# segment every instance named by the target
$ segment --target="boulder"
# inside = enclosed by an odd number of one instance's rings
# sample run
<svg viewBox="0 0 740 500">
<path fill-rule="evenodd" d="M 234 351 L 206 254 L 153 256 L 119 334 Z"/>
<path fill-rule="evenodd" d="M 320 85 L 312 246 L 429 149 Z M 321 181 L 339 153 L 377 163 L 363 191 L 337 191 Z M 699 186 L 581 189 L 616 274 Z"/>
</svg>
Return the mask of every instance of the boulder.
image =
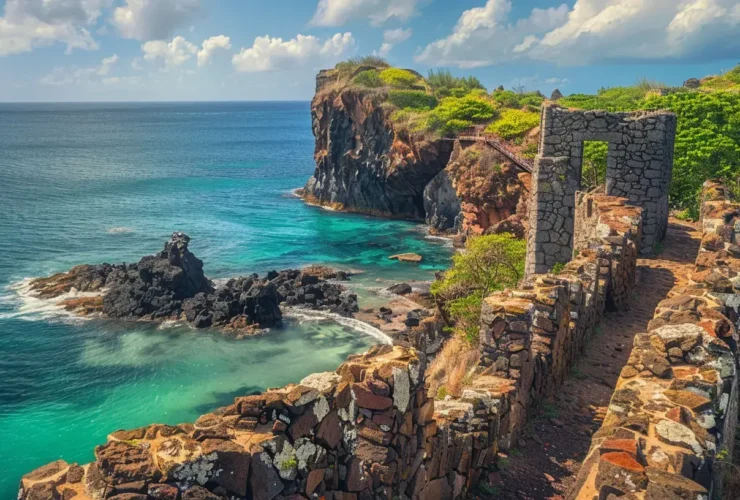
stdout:
<svg viewBox="0 0 740 500">
<path fill-rule="evenodd" d="M 408 284 L 404 283 L 400 283 L 392 286 L 388 288 L 388 291 L 394 294 L 399 295 L 407 295 L 412 293 L 412 287 Z"/>
<path fill-rule="evenodd" d="M 389 260 L 397 260 L 401 262 L 419 263 L 423 260 L 423 256 L 413 253 L 405 253 L 389 256 Z"/>
</svg>

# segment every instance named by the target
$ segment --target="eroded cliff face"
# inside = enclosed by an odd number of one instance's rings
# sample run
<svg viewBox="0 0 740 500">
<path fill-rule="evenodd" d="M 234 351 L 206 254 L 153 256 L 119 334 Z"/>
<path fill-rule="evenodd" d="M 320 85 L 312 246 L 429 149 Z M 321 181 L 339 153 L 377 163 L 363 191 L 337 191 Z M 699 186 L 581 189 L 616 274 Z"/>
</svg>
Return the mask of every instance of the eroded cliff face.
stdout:
<svg viewBox="0 0 740 500">
<path fill-rule="evenodd" d="M 426 221 L 432 231 L 441 234 L 455 234 L 463 236 L 507 232 L 523 237 L 525 233 L 527 203 L 529 192 L 530 174 L 520 171 L 503 155 L 481 143 L 477 143 L 465 147 L 456 140 L 453 152 L 446 168 L 427 185 L 424 195 Z"/>
<path fill-rule="evenodd" d="M 320 85 L 312 104 L 313 132 L 316 138 L 315 158 L 317 167 L 314 174 L 305 187 L 303 194 L 307 201 L 341 210 L 395 218 L 421 220 L 425 218 L 423 195 L 425 187 L 447 164 L 452 148 L 451 142 L 440 139 L 430 140 L 410 135 L 395 129 L 381 103 L 384 99 L 382 92 Z"/>
</svg>

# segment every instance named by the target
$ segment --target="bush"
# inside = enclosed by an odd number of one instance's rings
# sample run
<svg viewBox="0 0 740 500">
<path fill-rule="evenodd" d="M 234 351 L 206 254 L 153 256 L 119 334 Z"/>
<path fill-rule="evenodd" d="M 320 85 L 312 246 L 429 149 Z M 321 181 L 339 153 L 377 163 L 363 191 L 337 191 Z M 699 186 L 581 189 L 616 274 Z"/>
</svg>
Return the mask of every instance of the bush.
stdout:
<svg viewBox="0 0 740 500">
<path fill-rule="evenodd" d="M 407 89 L 413 87 L 420 79 L 413 73 L 409 71 L 397 68 L 389 68 L 382 71 L 380 75 L 381 80 L 387 85 L 396 88 Z"/>
<path fill-rule="evenodd" d="M 430 70 L 425 82 L 441 97 L 446 97 L 457 94 L 462 93 L 461 97 L 472 90 L 480 89 L 485 91 L 485 87 L 476 77 L 472 76 L 459 78 L 452 75 L 449 70 L 437 70 L 439 71 Z"/>
<path fill-rule="evenodd" d="M 487 131 L 494 133 L 506 139 L 510 139 L 522 135 L 536 127 L 540 124 L 540 114 L 535 112 L 516 109 L 504 109 L 501 113 L 500 118 L 487 127 Z"/>
<path fill-rule="evenodd" d="M 698 214 L 698 195 L 704 182 L 708 179 L 720 179 L 727 183 L 735 181 L 740 173 L 740 93 L 719 91 L 714 93 L 694 92 L 684 92 L 661 96 L 652 96 L 644 102 L 645 109 L 669 109 L 677 114 L 678 122 L 674 156 L 674 164 L 673 177 L 670 194 L 672 207 L 682 209 L 688 208 L 695 219 Z"/>
<path fill-rule="evenodd" d="M 363 57 L 353 58 L 337 63 L 335 67 L 343 77 L 349 77 L 357 68 L 365 66 L 373 67 L 379 69 L 390 67 L 389 63 L 383 58 L 375 56 L 365 56 Z"/>
<path fill-rule="evenodd" d="M 395 89 L 388 92 L 388 102 L 400 108 L 424 109 L 425 108 L 430 109 L 437 106 L 437 101 L 436 97 L 423 91 L 413 90 L 399 90 Z"/>
<path fill-rule="evenodd" d="M 496 90 L 492 95 L 493 100 L 502 107 L 512 108 L 516 108 L 520 107 L 519 102 L 520 96 L 512 91 L 506 90 Z"/>
<path fill-rule="evenodd" d="M 376 70 L 367 70 L 359 73 L 353 78 L 353 83 L 365 87 L 371 88 L 375 88 L 382 87 L 384 83 L 380 76 L 379 72 Z"/>
<path fill-rule="evenodd" d="M 442 121 L 446 122 L 450 120 L 464 120 L 474 122 L 480 122 L 492 119 L 496 113 L 493 104 L 482 98 L 469 96 L 459 98 L 451 97 L 443 99 L 435 110 L 435 112 Z"/>
<path fill-rule="evenodd" d="M 583 189 L 589 190 L 601 185 L 605 182 L 606 174 L 608 150 L 608 143 L 597 141 L 585 141 L 584 147 L 582 177 Z"/>
<path fill-rule="evenodd" d="M 471 343 L 477 343 L 479 334 L 480 312 L 483 299 L 493 292 L 516 286 L 523 275 L 526 250 L 526 242 L 507 234 L 471 237 L 466 244 L 466 251 L 453 256 L 453 265 L 441 278 L 432 285 L 432 293 L 454 322 L 454 332 L 460 337 Z"/>
<path fill-rule="evenodd" d="M 626 87 L 603 88 L 598 91 L 596 95 L 576 94 L 560 99 L 559 104 L 565 107 L 571 107 L 591 110 L 595 109 L 604 110 L 612 112 L 631 111 L 639 109 L 644 98 L 651 89 L 649 86 L 642 84 L 640 86 Z"/>
</svg>

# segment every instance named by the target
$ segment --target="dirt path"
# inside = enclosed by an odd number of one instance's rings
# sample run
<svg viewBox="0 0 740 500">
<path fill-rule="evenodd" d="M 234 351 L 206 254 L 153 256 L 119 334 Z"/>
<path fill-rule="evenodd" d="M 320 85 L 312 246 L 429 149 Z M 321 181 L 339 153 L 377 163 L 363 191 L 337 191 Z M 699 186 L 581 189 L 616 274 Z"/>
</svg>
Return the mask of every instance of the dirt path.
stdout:
<svg viewBox="0 0 740 500">
<path fill-rule="evenodd" d="M 669 291 L 684 280 L 693 266 L 699 247 L 700 234 L 694 226 L 672 219 L 662 251 L 656 258 L 638 260 L 637 284 L 628 312 L 608 313 L 557 396 L 543 405 L 539 415 L 530 425 L 519 445 L 504 461 L 505 468 L 499 473 L 502 485 L 496 498 L 527 500 L 563 499 L 574 483 L 576 474 L 589 449 L 592 435 L 600 426 L 620 372 L 629 357 L 634 336 L 645 331 L 658 303 L 664 299 Z"/>
</svg>

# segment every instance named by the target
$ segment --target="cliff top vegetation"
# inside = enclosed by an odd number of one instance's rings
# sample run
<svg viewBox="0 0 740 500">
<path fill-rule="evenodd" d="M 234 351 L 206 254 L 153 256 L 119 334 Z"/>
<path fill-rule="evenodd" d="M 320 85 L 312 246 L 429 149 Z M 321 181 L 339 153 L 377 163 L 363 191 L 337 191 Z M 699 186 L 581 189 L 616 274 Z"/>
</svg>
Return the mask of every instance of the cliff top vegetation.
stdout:
<svg viewBox="0 0 740 500">
<path fill-rule="evenodd" d="M 500 88 L 490 94 L 480 80 L 474 76 L 456 77 L 447 70 L 431 70 L 426 77 L 413 70 L 393 67 L 381 58 L 371 56 L 340 62 L 335 68 L 337 80 L 335 85 L 345 88 L 352 87 L 375 91 L 395 126 L 410 133 L 420 133 L 432 136 L 453 136 L 464 130 L 477 126 L 505 139 L 521 143 L 524 135 L 539 125 L 539 108 L 545 98 L 538 92 L 513 91 Z"/>
<path fill-rule="evenodd" d="M 428 137 L 454 136 L 472 127 L 497 136 L 508 143 L 521 156 L 532 158 L 537 152 L 536 130 L 540 120 L 540 108 L 546 98 L 540 93 L 522 89 L 506 90 L 500 87 L 490 93 L 476 77 L 456 77 L 446 70 L 430 71 L 426 77 L 413 70 L 392 67 L 387 61 L 377 57 L 363 57 L 339 63 L 335 69 L 338 86 L 374 92 L 396 129 L 409 134 L 422 134 Z M 695 219 L 698 215 L 698 197 L 702 183 L 707 179 L 716 178 L 740 191 L 740 64 L 733 69 L 720 75 L 688 80 L 683 87 L 671 87 L 659 82 L 644 79 L 631 86 L 605 87 L 593 94 L 573 94 L 559 99 L 558 104 L 565 107 L 623 112 L 643 110 L 671 110 L 678 116 L 673 182 L 671 189 L 671 206 L 682 211 L 679 215 Z M 607 149 L 602 143 L 585 144 L 587 187 L 598 184 L 605 174 Z"/>
</svg>

